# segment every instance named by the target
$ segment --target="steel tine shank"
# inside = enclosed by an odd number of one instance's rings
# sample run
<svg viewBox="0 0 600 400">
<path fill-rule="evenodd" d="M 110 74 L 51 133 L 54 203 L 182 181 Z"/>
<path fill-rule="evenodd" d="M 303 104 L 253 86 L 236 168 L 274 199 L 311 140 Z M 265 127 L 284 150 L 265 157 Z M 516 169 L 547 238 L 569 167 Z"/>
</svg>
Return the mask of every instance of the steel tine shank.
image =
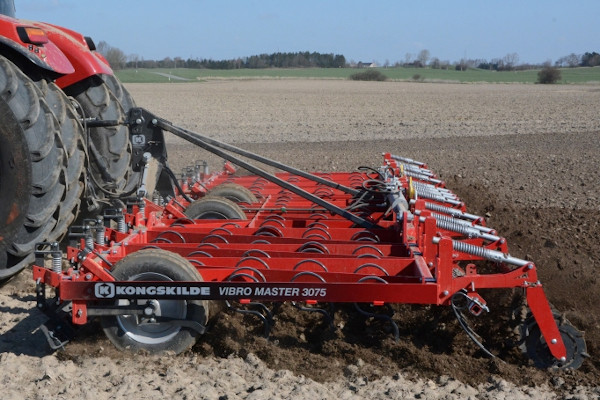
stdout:
<svg viewBox="0 0 600 400">
<path fill-rule="evenodd" d="M 367 229 L 375 229 L 380 228 L 378 225 L 349 212 L 346 210 L 328 202 L 302 189 L 240 159 L 219 149 L 213 142 L 217 142 L 224 148 L 234 147 L 206 138 L 201 135 L 179 128 L 160 118 L 157 117 L 151 122 L 160 128 L 170 132 L 179 137 L 233 163 L 286 189 L 312 202 L 321 206 L 327 210 L 351 221 L 358 225 Z M 257 158 L 262 158 L 255 155 L 254 159 L 261 161 Z"/>
</svg>

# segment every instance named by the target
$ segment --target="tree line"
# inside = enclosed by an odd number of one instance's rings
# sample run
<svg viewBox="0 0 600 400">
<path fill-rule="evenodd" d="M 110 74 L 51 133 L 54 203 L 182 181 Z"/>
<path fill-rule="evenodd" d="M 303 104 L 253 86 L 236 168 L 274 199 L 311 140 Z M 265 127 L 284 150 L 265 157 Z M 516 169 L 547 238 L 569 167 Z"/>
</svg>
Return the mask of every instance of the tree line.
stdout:
<svg viewBox="0 0 600 400">
<path fill-rule="evenodd" d="M 229 69 L 290 68 L 316 67 L 321 68 L 336 68 L 357 66 L 361 64 L 346 60 L 345 56 L 340 54 L 312 52 L 279 52 L 226 60 L 198 59 L 175 57 L 167 57 L 161 60 L 147 60 L 136 54 L 127 55 L 119 49 L 101 40 L 97 45 L 97 49 L 107 60 L 113 69 L 134 68 L 164 68 Z M 519 55 L 515 53 L 509 53 L 502 57 L 489 60 L 463 58 L 458 61 L 452 62 L 431 56 L 429 51 L 425 49 L 416 54 L 406 53 L 402 62 L 395 62 L 393 66 L 414 67 L 421 68 L 465 70 L 475 68 L 499 71 L 504 71 L 534 69 L 546 66 L 552 65 L 549 61 L 540 65 L 519 63 Z M 594 51 L 578 55 L 574 53 L 560 58 L 554 63 L 554 67 L 592 67 L 600 65 L 600 54 Z M 386 67 L 392 66 L 387 59 L 381 66 Z"/>
<path fill-rule="evenodd" d="M 268 54 L 254 55 L 247 57 L 225 60 L 197 59 L 177 57 L 173 58 L 167 57 L 161 60 L 146 60 L 135 54 L 127 56 L 120 50 L 101 40 L 96 49 L 103 55 L 114 69 L 131 68 L 172 68 L 239 69 L 246 68 L 250 69 L 269 68 L 303 68 L 307 67 L 330 68 L 340 68 L 346 66 L 346 58 L 340 54 L 312 52 L 279 52 Z"/>
</svg>

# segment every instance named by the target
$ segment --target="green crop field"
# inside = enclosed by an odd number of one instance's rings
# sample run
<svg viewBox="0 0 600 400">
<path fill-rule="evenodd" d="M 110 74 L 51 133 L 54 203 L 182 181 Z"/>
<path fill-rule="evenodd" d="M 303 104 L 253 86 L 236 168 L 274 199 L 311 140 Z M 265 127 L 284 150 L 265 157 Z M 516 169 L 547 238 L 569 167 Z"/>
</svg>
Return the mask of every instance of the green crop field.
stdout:
<svg viewBox="0 0 600 400">
<path fill-rule="evenodd" d="M 266 69 L 243 69 L 227 70 L 193 69 L 182 68 L 172 69 L 158 69 L 128 69 L 117 71 L 117 75 L 124 83 L 173 83 L 200 82 L 210 79 L 279 79 L 298 78 L 321 79 L 347 79 L 351 75 L 362 70 L 351 68 L 315 68 L 281 69 L 272 68 Z M 381 73 L 387 76 L 389 80 L 433 82 L 444 81 L 466 83 L 484 82 L 493 83 L 528 83 L 532 84 L 536 82 L 538 70 L 514 71 L 493 71 L 477 69 L 469 69 L 465 71 L 447 70 L 424 68 L 412 68 L 397 67 L 393 68 L 377 68 Z M 586 68 L 567 68 L 561 69 L 562 78 L 559 83 L 564 84 L 573 84 L 600 83 L 600 67 Z"/>
</svg>

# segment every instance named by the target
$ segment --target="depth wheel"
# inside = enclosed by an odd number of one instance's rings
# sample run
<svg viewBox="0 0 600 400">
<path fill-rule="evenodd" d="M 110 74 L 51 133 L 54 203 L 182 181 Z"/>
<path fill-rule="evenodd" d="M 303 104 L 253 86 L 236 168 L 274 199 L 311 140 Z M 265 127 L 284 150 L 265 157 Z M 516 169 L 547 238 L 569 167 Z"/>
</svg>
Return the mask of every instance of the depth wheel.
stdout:
<svg viewBox="0 0 600 400">
<path fill-rule="evenodd" d="M 582 333 L 575 328 L 566 320 L 555 314 L 554 317 L 557 323 L 560 334 L 567 351 L 566 361 L 562 361 L 555 359 L 550 352 L 547 343 L 534 319 L 525 328 L 525 350 L 528 356 L 533 360 L 534 364 L 537 368 L 545 369 L 549 368 L 558 369 L 576 369 L 581 366 L 585 358 L 589 357 L 587 353 L 586 346 Z"/>
<path fill-rule="evenodd" d="M 191 300 L 167 300 L 141 299 L 139 300 L 119 300 L 119 305 L 127 305 L 135 303 L 142 305 L 150 304 L 154 307 L 155 315 L 148 317 L 136 315 L 126 315 L 102 317 L 101 322 L 102 327 L 107 337 L 118 349 L 134 351 L 144 350 L 154 354 L 169 351 L 178 354 L 190 348 L 195 342 L 198 335 L 197 331 L 185 327 L 171 320 L 182 320 L 195 321 L 204 327 L 208 319 L 209 301 Z M 192 281 L 203 282 L 202 275 L 185 259 L 177 254 L 162 250 L 154 249 L 149 249 L 132 253 L 117 263 L 111 272 L 117 280 L 130 281 L 155 281 L 159 282 Z"/>
<path fill-rule="evenodd" d="M 247 203 L 249 204 L 258 202 L 257 198 L 250 190 L 245 187 L 238 184 L 232 183 L 226 183 L 218 186 L 208 192 L 208 196 L 222 197 L 230 200 L 236 203 Z"/>
<path fill-rule="evenodd" d="M 184 213 L 189 219 L 240 219 L 245 220 L 247 218 L 243 210 L 234 202 L 225 198 L 215 197 L 205 197 L 190 204 Z"/>
</svg>

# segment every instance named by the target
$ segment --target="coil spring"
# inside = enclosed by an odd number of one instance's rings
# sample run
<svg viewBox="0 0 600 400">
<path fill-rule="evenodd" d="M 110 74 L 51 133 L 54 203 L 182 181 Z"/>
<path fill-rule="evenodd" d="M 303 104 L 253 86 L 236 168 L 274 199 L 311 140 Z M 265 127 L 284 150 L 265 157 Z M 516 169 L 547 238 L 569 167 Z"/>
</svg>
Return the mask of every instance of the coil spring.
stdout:
<svg viewBox="0 0 600 400">
<path fill-rule="evenodd" d="M 430 210 L 445 213 L 453 216 L 454 217 L 461 217 L 465 215 L 462 211 L 449 207 L 427 202 L 425 205 L 426 208 Z"/>
<path fill-rule="evenodd" d="M 440 214 L 434 212 L 430 215 L 437 220 L 441 220 L 451 222 L 465 226 L 469 227 L 476 230 L 488 233 L 495 230 L 491 228 L 478 225 L 471 225 L 471 222 L 464 220 L 455 218 L 451 216 Z"/>
<path fill-rule="evenodd" d="M 489 250 L 485 248 L 458 241 L 453 241 L 453 248 L 458 251 L 486 259 L 496 261 L 501 261 L 501 258 L 494 254 Z"/>
<path fill-rule="evenodd" d="M 85 237 L 85 245 L 87 249 L 93 250 L 94 248 L 94 239 L 90 232 L 88 232 Z"/>
<path fill-rule="evenodd" d="M 450 221 L 436 220 L 436 226 L 440 228 L 458 233 L 465 235 L 470 238 L 478 238 L 482 236 L 481 232 L 473 228 L 469 227 Z"/>
<path fill-rule="evenodd" d="M 117 218 L 118 231 L 122 233 L 126 233 L 127 231 L 127 226 L 125 221 L 125 217 L 122 215 Z"/>
<path fill-rule="evenodd" d="M 60 274 L 62 271 L 62 253 L 58 252 L 53 252 L 52 255 L 52 271 Z"/>
<path fill-rule="evenodd" d="M 105 228 L 103 225 L 99 224 L 100 225 L 96 225 L 96 241 L 100 246 L 104 246 L 105 244 Z"/>
</svg>

